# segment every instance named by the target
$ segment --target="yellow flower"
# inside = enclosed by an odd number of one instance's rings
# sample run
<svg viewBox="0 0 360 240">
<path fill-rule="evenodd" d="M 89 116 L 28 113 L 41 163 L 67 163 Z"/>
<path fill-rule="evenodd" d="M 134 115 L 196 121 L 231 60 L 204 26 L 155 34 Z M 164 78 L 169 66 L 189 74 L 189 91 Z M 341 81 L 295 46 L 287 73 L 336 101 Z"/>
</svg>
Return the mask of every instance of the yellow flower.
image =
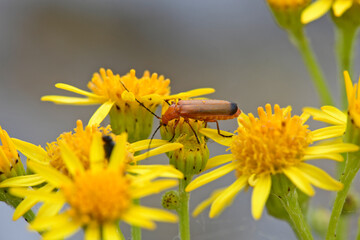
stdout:
<svg viewBox="0 0 360 240">
<path fill-rule="evenodd" d="M 71 97 L 63 96 L 43 96 L 41 101 L 50 101 L 59 104 L 82 105 L 101 104 L 89 121 L 88 125 L 96 125 L 101 123 L 109 113 L 112 130 L 116 135 L 126 131 L 129 137 L 127 141 L 133 142 L 145 139 L 150 135 L 152 128 L 153 116 L 149 111 L 154 112 L 159 104 L 165 99 L 178 98 L 188 96 L 195 96 L 215 92 L 212 88 L 199 89 L 187 92 L 169 96 L 170 90 L 170 80 L 165 78 L 155 73 L 151 74 L 146 70 L 141 78 L 137 78 L 134 69 L 124 76 L 114 75 L 110 69 L 106 70 L 101 68 L 99 73 L 94 74 L 92 79 L 88 84 L 88 88 L 93 92 L 88 92 L 66 84 L 61 83 L 55 84 L 56 87 L 85 96 L 86 98 Z"/>
<path fill-rule="evenodd" d="M 310 3 L 310 0 L 267 0 L 268 4 L 272 7 L 274 8 L 281 9 L 285 10 L 302 8 Z"/>
<path fill-rule="evenodd" d="M 199 206 L 200 210 L 211 203 L 210 217 L 216 217 L 224 208 L 230 204 L 235 197 L 245 186 L 249 185 L 254 188 L 252 196 L 252 214 L 255 219 L 259 219 L 270 193 L 272 182 L 272 175 L 283 174 L 298 188 L 309 196 L 314 195 L 315 191 L 311 185 L 327 190 L 337 191 L 342 189 L 342 184 L 331 178 L 326 172 L 305 162 L 309 160 L 326 158 L 337 161 L 343 160 L 339 153 L 358 150 L 357 145 L 342 143 L 325 143 L 320 146 L 310 146 L 313 142 L 343 135 L 343 129 L 336 131 L 327 128 L 311 131 L 305 123 L 310 115 L 304 113 L 300 116 L 291 116 L 291 106 L 283 109 L 276 105 L 273 114 L 271 104 L 266 104 L 265 111 L 262 107 L 258 108 L 259 118 L 254 117 L 251 113 L 247 115 L 241 114 L 238 118 L 239 127 L 236 134 L 231 138 L 224 138 L 218 135 L 216 130 L 204 129 L 199 131 L 221 144 L 229 147 L 232 153 L 215 157 L 209 160 L 208 168 L 218 166 L 223 163 L 227 164 L 213 171 L 199 177 L 189 184 L 186 190 L 191 191 L 220 177 L 235 170 L 237 180 L 227 188 L 216 194 Z"/>
<path fill-rule="evenodd" d="M 320 110 L 315 108 L 307 107 L 303 109 L 305 113 L 306 112 L 312 116 L 314 120 L 321 121 L 335 126 L 328 127 L 328 129 L 333 129 L 334 131 L 338 130 L 344 133 L 346 129 L 348 120 L 347 115 L 338 109 L 332 106 L 323 106 Z M 347 113 L 349 117 L 349 121 L 353 124 L 358 128 L 360 128 L 360 97 L 358 84 L 353 84 L 350 77 L 348 71 L 344 71 L 344 76 L 346 91 L 348 102 L 348 108 Z"/>
<path fill-rule="evenodd" d="M 9 191 L 16 196 L 27 197 L 34 197 L 45 203 L 36 218 L 30 225 L 31 229 L 41 232 L 44 239 L 60 239 L 68 237 L 81 228 L 85 229 L 85 239 L 122 239 L 117 226 L 119 221 L 123 221 L 129 224 L 149 229 L 155 229 L 154 221 L 177 222 L 177 216 L 163 210 L 134 205 L 133 200 L 157 193 L 163 190 L 178 184 L 178 180 L 154 180 L 162 174 L 158 171 L 140 175 L 125 174 L 128 167 L 127 150 L 127 137 L 125 133 L 118 136 L 107 166 L 100 164 L 105 158 L 101 134 L 97 133 L 93 138 L 89 155 L 90 165 L 86 170 L 79 159 L 66 143 L 60 144 L 60 151 L 69 172 L 69 176 L 62 174 L 53 168 L 34 161 L 28 161 L 29 167 L 36 173 L 40 175 L 55 187 L 58 191 L 49 192 L 42 189 L 32 190 L 24 188 L 13 188 Z"/>
<path fill-rule="evenodd" d="M 321 17 L 329 11 L 331 7 L 335 16 L 338 17 L 342 16 L 346 11 L 354 5 L 359 5 L 360 1 L 358 0 L 319 0 L 315 2 L 314 2 L 303 11 L 301 18 L 302 24 L 306 24 L 317 19 Z"/>
<path fill-rule="evenodd" d="M 105 128 L 93 126 L 87 126 L 84 128 L 82 123 L 79 119 L 73 133 L 71 132 L 64 133 L 59 136 L 56 142 L 48 143 L 46 149 L 18 139 L 12 139 L 16 147 L 29 159 L 40 164 L 53 167 L 63 174 L 69 176 L 68 164 L 63 160 L 68 154 L 77 158 L 86 171 L 90 165 L 90 155 L 95 153 L 91 153 L 91 143 L 96 135 L 100 134 L 103 137 L 101 143 L 103 147 L 99 150 L 98 154 L 104 156 L 98 164 L 103 167 L 108 165 L 110 152 L 107 152 L 107 142 L 104 141 L 104 136 L 110 137 L 111 142 L 116 136 L 109 132 L 110 128 L 109 126 Z M 164 140 L 154 139 L 149 147 L 153 149 L 148 152 L 134 156 L 134 153 L 140 151 L 148 149 L 150 140 L 143 140 L 130 144 L 126 143 L 126 155 L 127 163 L 135 163 L 149 157 L 177 149 L 183 146 L 179 143 L 170 143 Z M 171 166 L 152 165 L 134 166 L 128 165 L 127 172 L 139 174 L 147 174 L 160 171 L 163 177 L 178 177 L 180 173 Z M 9 187 L 23 187 L 36 186 L 45 182 L 45 178 L 38 174 L 34 174 L 10 179 L 0 182 L 0 188 Z M 22 216 L 25 212 L 32 208 L 38 201 L 36 198 L 27 198 L 17 207 L 12 218 L 15 220 Z M 44 186 L 45 190 L 50 192 L 54 189 L 53 185 L 48 184 Z M 64 143 L 70 151 L 60 150 Z"/>
<path fill-rule="evenodd" d="M 60 96 L 44 96 L 40 99 L 43 101 L 50 101 L 59 104 L 82 105 L 101 104 L 101 105 L 89 121 L 89 125 L 100 124 L 102 121 L 108 114 L 113 106 L 119 109 L 124 109 L 140 108 L 139 104 L 135 102 L 135 97 L 151 110 L 155 110 L 156 106 L 161 102 L 161 97 L 169 95 L 170 91 L 169 84 L 170 84 L 170 80 L 158 75 L 155 73 L 150 76 L 150 74 L 147 70 L 140 79 L 137 78 L 133 69 L 127 74 L 123 76 L 118 75 L 114 75 L 110 69 L 106 70 L 101 68 L 99 73 L 94 73 L 92 80 L 88 84 L 88 88 L 93 92 L 88 92 L 66 84 L 60 83 L 54 85 L 58 88 L 79 94 L 87 97 L 88 98 L 83 98 Z M 121 82 L 125 85 L 129 92 L 125 90 Z"/>
<path fill-rule="evenodd" d="M 0 181 L 4 180 L 4 179 L 21 175 L 25 175 L 25 171 L 16 148 L 13 142 L 10 138 L 7 132 L 0 127 L 0 139 L 2 144 L 0 147 Z"/>
<path fill-rule="evenodd" d="M 344 75 L 346 91 L 347 96 L 348 100 L 348 113 L 351 123 L 352 123 L 358 128 L 360 128 L 360 89 L 359 87 L 360 77 L 358 83 L 353 85 L 349 74 L 348 71 L 344 71 Z"/>
</svg>

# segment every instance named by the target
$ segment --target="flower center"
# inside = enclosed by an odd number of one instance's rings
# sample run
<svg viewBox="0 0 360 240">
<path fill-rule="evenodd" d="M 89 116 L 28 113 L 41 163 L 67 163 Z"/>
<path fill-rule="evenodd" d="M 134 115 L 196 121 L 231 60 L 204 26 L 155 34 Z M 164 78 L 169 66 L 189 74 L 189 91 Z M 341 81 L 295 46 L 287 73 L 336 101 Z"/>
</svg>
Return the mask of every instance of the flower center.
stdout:
<svg viewBox="0 0 360 240">
<path fill-rule="evenodd" d="M 87 171 L 83 174 L 74 177 L 74 181 L 72 185 L 62 187 L 66 199 L 70 206 L 70 214 L 84 222 L 94 221 L 99 222 L 114 221 L 120 219 L 122 214 L 131 206 L 132 201 L 130 193 L 130 180 L 120 173 L 104 169 L 97 172 L 91 171 Z"/>
<path fill-rule="evenodd" d="M 271 104 L 266 104 L 266 113 L 262 107 L 258 108 L 259 118 L 255 118 L 251 113 L 248 120 L 242 117 L 237 118 L 241 126 L 237 129 L 238 134 L 234 139 L 231 146 L 231 149 L 234 159 L 241 164 L 237 169 L 237 175 L 268 174 L 274 174 L 282 172 L 282 169 L 296 165 L 301 162 L 304 154 L 304 150 L 312 143 L 311 133 L 307 125 L 303 125 L 302 119 L 298 116 L 291 116 L 291 112 L 290 108 L 282 109 L 277 105 L 274 106 L 274 114 L 272 113 Z"/>
<path fill-rule="evenodd" d="M 103 96 L 108 99 L 111 99 L 117 103 L 117 104 L 122 105 L 124 101 L 122 94 L 126 90 L 121 83 L 122 82 L 130 92 L 134 94 L 137 99 L 143 96 L 151 94 L 168 95 L 170 91 L 169 85 L 171 80 L 163 78 L 165 76 L 158 76 L 158 74 L 154 73 L 150 76 L 150 72 L 145 71 L 143 76 L 139 80 L 135 74 L 135 70 L 132 70 L 127 74 L 121 77 L 118 74 L 114 75 L 112 71 L 101 68 L 99 73 L 94 73 L 92 80 L 88 84 L 88 88 L 98 95 Z M 149 99 L 150 103 L 153 100 Z"/>
<path fill-rule="evenodd" d="M 61 157 L 61 152 L 59 146 L 59 142 L 64 141 L 68 146 L 76 155 L 79 159 L 83 165 L 85 169 L 89 169 L 89 160 L 90 148 L 93 137 L 95 133 L 100 132 L 105 135 L 111 135 L 109 126 L 105 128 L 104 127 L 86 126 L 84 130 L 82 122 L 79 119 L 77 122 L 77 126 L 74 130 L 74 133 L 70 132 L 64 133 L 58 137 L 56 142 L 48 143 L 46 148 L 48 155 L 51 159 L 50 164 L 55 168 L 64 174 L 68 174 L 67 168 Z"/>
</svg>

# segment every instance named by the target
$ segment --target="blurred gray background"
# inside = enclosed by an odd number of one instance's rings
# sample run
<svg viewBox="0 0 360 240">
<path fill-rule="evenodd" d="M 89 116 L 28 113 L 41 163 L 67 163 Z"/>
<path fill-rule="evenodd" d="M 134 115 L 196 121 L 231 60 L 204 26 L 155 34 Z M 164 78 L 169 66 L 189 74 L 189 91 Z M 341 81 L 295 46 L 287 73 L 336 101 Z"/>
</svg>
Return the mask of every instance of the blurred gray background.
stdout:
<svg viewBox="0 0 360 240">
<path fill-rule="evenodd" d="M 244 112 L 256 112 L 257 107 L 277 103 L 283 106 L 292 105 L 295 113 L 300 114 L 303 106 L 318 106 L 318 98 L 297 50 L 289 43 L 286 33 L 276 26 L 264 0 L 248 0 L 148 1 L 144 0 L 136 1 L 44 1 L 30 0 L 26 1 L 0 1 L 0 125 L 9 132 L 10 136 L 42 145 L 55 139 L 60 133 L 74 129 L 77 118 L 87 122 L 97 106 L 64 106 L 40 101 L 40 97 L 47 94 L 69 94 L 54 87 L 54 83 L 63 82 L 85 89 L 93 73 L 101 67 L 110 68 L 116 73 L 125 74 L 132 68 L 136 69 L 139 77 L 145 69 L 170 77 L 173 93 L 201 87 L 212 87 L 217 90 L 210 98 L 230 100 L 237 103 Z M 265 212 L 260 221 L 253 221 L 250 210 L 251 191 L 238 195 L 231 207 L 216 219 L 208 219 L 208 210 L 191 222 L 192 240 L 273 239 L 296 239 L 287 223 L 269 217 Z M 338 98 L 338 76 L 333 48 L 334 36 L 332 23 L 328 15 L 309 25 L 307 30 L 334 95 Z M 26 221 L 21 219 L 16 222 L 11 221 L 13 210 L 1 202 L 0 239 L 14 240 L 21 239 L 38 239 L 39 235 L 26 231 Z M 231 173 L 219 180 L 191 193 L 191 210 L 214 189 L 230 184 L 235 179 Z M 159 224 L 155 231 L 143 231 L 144 239 L 178 239 L 177 224 Z M 318 189 L 311 205 L 329 207 L 334 194 Z M 236 128 L 236 120 L 220 122 L 221 129 L 232 131 Z M 211 155 L 222 154 L 225 149 L 210 141 Z M 159 196 L 144 199 L 143 204 L 149 206 L 159 206 Z M 333 172 L 334 165 L 328 161 L 314 161 L 314 164 L 324 167 Z M 355 66 L 355 76 L 359 75 L 359 60 Z M 152 159 L 166 164 L 166 158 Z M 71 239 L 82 239 L 82 234 L 77 234 Z M 128 227 L 124 225 L 125 235 L 129 237 Z M 355 225 L 350 233 L 353 237 L 356 231 Z M 357 50 L 357 60 L 360 54 Z"/>
</svg>

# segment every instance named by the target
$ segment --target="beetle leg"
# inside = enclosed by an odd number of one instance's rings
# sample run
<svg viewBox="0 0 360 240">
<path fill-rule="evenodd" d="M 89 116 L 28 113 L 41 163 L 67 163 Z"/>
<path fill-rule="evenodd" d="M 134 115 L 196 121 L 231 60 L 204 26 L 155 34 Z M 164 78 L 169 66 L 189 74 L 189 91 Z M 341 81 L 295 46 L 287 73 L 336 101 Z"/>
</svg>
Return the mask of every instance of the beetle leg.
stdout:
<svg viewBox="0 0 360 240">
<path fill-rule="evenodd" d="M 180 120 L 181 119 L 175 119 L 175 124 L 173 130 L 174 128 L 174 133 L 172 137 L 169 141 L 170 142 L 175 138 L 176 132 L 175 133 L 176 129 L 176 128 Z"/>
<path fill-rule="evenodd" d="M 200 143 L 200 142 L 197 135 L 195 131 L 189 122 L 188 119 L 184 119 L 185 122 L 189 125 L 195 136 L 198 143 L 199 145 Z"/>
<path fill-rule="evenodd" d="M 232 135 L 229 136 L 221 134 L 220 131 L 220 130 L 219 126 L 218 121 L 214 121 L 216 122 L 218 134 L 223 137 L 232 137 Z"/>
</svg>

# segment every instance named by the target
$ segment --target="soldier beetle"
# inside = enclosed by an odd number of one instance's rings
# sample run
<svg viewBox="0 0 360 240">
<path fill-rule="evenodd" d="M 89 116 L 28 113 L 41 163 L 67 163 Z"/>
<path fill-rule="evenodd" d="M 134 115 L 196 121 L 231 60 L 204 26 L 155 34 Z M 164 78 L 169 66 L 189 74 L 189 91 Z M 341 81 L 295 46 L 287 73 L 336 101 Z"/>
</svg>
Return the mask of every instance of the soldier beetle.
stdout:
<svg viewBox="0 0 360 240">
<path fill-rule="evenodd" d="M 216 122 L 218 134 L 224 137 L 232 137 L 221 134 L 219 126 L 218 120 L 226 120 L 235 118 L 239 116 L 241 112 L 236 103 L 231 102 L 223 100 L 180 100 L 177 102 L 173 102 L 170 104 L 168 100 L 164 101 L 170 106 L 161 117 L 158 116 L 144 105 L 144 104 L 135 98 L 138 103 L 158 119 L 161 121 L 151 138 L 152 139 L 161 126 L 167 126 L 168 122 L 172 120 L 177 119 L 174 127 L 175 129 L 181 116 L 184 120 L 190 127 L 196 137 L 198 144 L 200 142 L 195 131 L 189 122 L 189 119 L 199 120 L 205 122 L 206 126 L 208 122 Z M 124 84 L 124 83 L 120 81 L 122 85 L 126 91 L 130 92 Z M 175 133 L 172 138 L 168 141 L 172 141 L 175 136 Z"/>
</svg>

